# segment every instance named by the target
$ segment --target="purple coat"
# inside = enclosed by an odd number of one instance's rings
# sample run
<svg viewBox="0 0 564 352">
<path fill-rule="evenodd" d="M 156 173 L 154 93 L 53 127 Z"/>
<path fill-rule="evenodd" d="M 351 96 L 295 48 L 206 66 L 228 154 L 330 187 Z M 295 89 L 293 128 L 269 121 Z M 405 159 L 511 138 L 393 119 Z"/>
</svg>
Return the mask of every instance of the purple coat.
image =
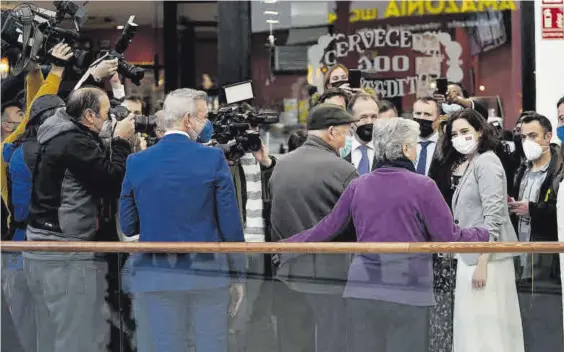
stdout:
<svg viewBox="0 0 564 352">
<path fill-rule="evenodd" d="M 353 222 L 359 242 L 425 242 L 429 241 L 458 242 L 488 241 L 489 237 L 487 229 L 475 228 L 461 229 L 454 224 L 452 214 L 435 183 L 430 178 L 399 167 L 382 167 L 353 181 L 341 196 L 331 213 L 314 227 L 289 238 L 287 242 L 322 242 L 331 240 L 342 228 Z M 434 304 L 432 266 L 431 254 L 364 254 L 356 255 L 350 268 L 344 297 L 381 300 L 410 305 L 427 306 Z"/>
</svg>

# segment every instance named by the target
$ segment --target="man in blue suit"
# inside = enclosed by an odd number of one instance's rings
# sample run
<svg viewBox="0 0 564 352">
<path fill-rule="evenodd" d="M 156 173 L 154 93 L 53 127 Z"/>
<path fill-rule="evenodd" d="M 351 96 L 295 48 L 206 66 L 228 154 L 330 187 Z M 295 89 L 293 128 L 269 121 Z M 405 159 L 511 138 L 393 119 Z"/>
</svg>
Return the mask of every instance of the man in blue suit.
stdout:
<svg viewBox="0 0 564 352">
<path fill-rule="evenodd" d="M 120 225 L 124 234 L 130 236 L 139 234 L 139 242 L 243 242 L 244 238 L 231 174 L 222 151 L 195 142 L 208 122 L 205 92 L 189 89 L 180 89 L 170 93 L 164 101 L 164 123 L 167 132 L 158 144 L 128 158 L 120 200 Z M 131 255 L 124 269 L 124 280 L 127 288 L 133 295 L 133 303 L 137 326 L 138 352 L 153 351 L 157 352 L 188 351 L 189 340 L 195 342 L 197 351 L 223 352 L 227 350 L 228 297 L 229 273 L 233 270 L 243 273 L 244 260 L 216 253 L 182 254 L 151 254 L 145 253 Z M 237 291 L 242 295 L 241 285 L 236 283 Z"/>
</svg>

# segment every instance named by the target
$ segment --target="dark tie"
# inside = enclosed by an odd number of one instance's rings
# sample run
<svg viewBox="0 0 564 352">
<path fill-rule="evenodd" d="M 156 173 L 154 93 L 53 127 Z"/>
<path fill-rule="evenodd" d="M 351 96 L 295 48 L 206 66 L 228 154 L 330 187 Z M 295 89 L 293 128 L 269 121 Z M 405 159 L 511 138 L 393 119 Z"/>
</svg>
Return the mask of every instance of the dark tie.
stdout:
<svg viewBox="0 0 564 352">
<path fill-rule="evenodd" d="M 421 146 L 421 149 L 417 166 L 416 172 L 422 175 L 426 175 L 427 155 L 427 147 L 433 142 L 429 141 L 423 141 L 419 142 Z"/>
<path fill-rule="evenodd" d="M 359 163 L 358 168 L 359 175 L 362 175 L 370 172 L 370 165 L 367 152 L 367 146 L 360 146 L 359 148 L 361 152 L 361 159 Z"/>
</svg>

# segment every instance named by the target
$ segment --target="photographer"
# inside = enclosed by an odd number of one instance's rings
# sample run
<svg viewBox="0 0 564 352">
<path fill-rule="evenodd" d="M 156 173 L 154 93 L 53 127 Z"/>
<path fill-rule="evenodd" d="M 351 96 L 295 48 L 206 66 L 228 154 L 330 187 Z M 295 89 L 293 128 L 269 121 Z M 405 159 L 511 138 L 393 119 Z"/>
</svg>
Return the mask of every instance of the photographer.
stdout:
<svg viewBox="0 0 564 352">
<path fill-rule="evenodd" d="M 102 199 L 107 198 L 118 198 L 125 171 L 125 160 L 131 149 L 127 140 L 134 132 L 133 115 L 117 123 L 114 130 L 114 137 L 106 149 L 98 135 L 108 118 L 110 103 L 107 94 L 98 88 L 82 88 L 72 92 L 68 99 L 66 109 L 60 109 L 43 123 L 38 130 L 40 149 L 33 174 L 33 185 L 26 236 L 28 241 L 94 241 L 98 240 Z M 109 331 L 103 312 L 107 311 L 104 301 L 107 269 L 104 261 L 90 253 L 24 252 L 24 271 L 36 305 L 46 307 L 46 314 L 37 314 L 37 325 L 48 328 L 53 333 L 44 335 L 48 341 L 40 341 L 39 346 L 54 346 L 55 352 L 72 351 L 104 351 Z"/>
<path fill-rule="evenodd" d="M 61 81 L 64 70 L 63 66 L 52 65 L 49 75 L 44 79 L 40 66 L 34 63 L 30 63 L 31 68 L 26 79 L 26 103 L 25 116 L 21 122 L 13 132 L 6 138 L 2 141 L 2 154 L 4 154 L 5 145 L 13 142 L 17 139 L 24 133 L 29 117 L 31 107 L 34 100 L 44 95 L 51 94 L 57 94 Z M 2 200 L 8 205 L 8 188 L 6 174 L 7 176 L 7 161 L 2 158 L 0 172 Z M 53 49 L 51 56 L 64 61 L 70 57 L 70 48 L 65 44 L 58 44 Z"/>
<path fill-rule="evenodd" d="M 59 84 L 64 68 L 52 64 L 50 76 L 41 86 L 39 92 L 35 88 L 36 98 L 32 97 L 27 101 L 34 101 L 27 110 L 26 118 L 21 126 L 26 129 L 11 143 L 3 144 L 2 160 L 8 164 L 8 170 L 6 182 L 8 196 L 6 200 L 12 216 L 10 230 L 2 240 L 24 241 L 26 224 L 30 199 L 31 185 L 31 170 L 33 170 L 37 147 L 37 128 L 42 121 L 54 113 L 56 108 L 63 104 L 62 100 L 54 94 L 44 94 L 50 91 L 57 92 Z M 19 335 L 19 339 L 26 351 L 36 351 L 38 333 L 36 326 L 35 312 L 42 308 L 34 304 L 32 295 L 26 281 L 23 270 L 21 253 L 12 253 L 2 257 L 8 260 L 2 268 L 2 282 L 3 292 Z M 65 45 L 60 45 L 54 48 L 52 55 L 63 60 L 68 58 L 69 47 Z M 30 78 L 37 74 L 42 77 L 41 71 L 34 69 L 28 76 L 28 83 L 30 82 Z M 9 140 L 14 139 L 15 133 L 9 136 Z"/>
</svg>

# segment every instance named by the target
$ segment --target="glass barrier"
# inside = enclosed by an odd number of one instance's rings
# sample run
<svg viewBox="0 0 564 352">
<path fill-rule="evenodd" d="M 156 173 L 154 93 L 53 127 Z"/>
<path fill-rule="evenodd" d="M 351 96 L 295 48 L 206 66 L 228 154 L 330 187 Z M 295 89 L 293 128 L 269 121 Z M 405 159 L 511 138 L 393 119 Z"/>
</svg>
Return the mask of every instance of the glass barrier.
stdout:
<svg viewBox="0 0 564 352">
<path fill-rule="evenodd" d="M 293 253 L 270 254 L 260 253 L 108 253 L 37 251 L 9 253 L 3 244 L 2 262 L 2 351 L 140 351 L 308 351 L 392 351 L 396 352 L 487 351 L 563 351 L 562 296 L 558 254 L 528 253 L 521 254 L 493 253 L 489 259 L 474 253 L 452 254 L 400 252 L 394 253 Z"/>
</svg>

